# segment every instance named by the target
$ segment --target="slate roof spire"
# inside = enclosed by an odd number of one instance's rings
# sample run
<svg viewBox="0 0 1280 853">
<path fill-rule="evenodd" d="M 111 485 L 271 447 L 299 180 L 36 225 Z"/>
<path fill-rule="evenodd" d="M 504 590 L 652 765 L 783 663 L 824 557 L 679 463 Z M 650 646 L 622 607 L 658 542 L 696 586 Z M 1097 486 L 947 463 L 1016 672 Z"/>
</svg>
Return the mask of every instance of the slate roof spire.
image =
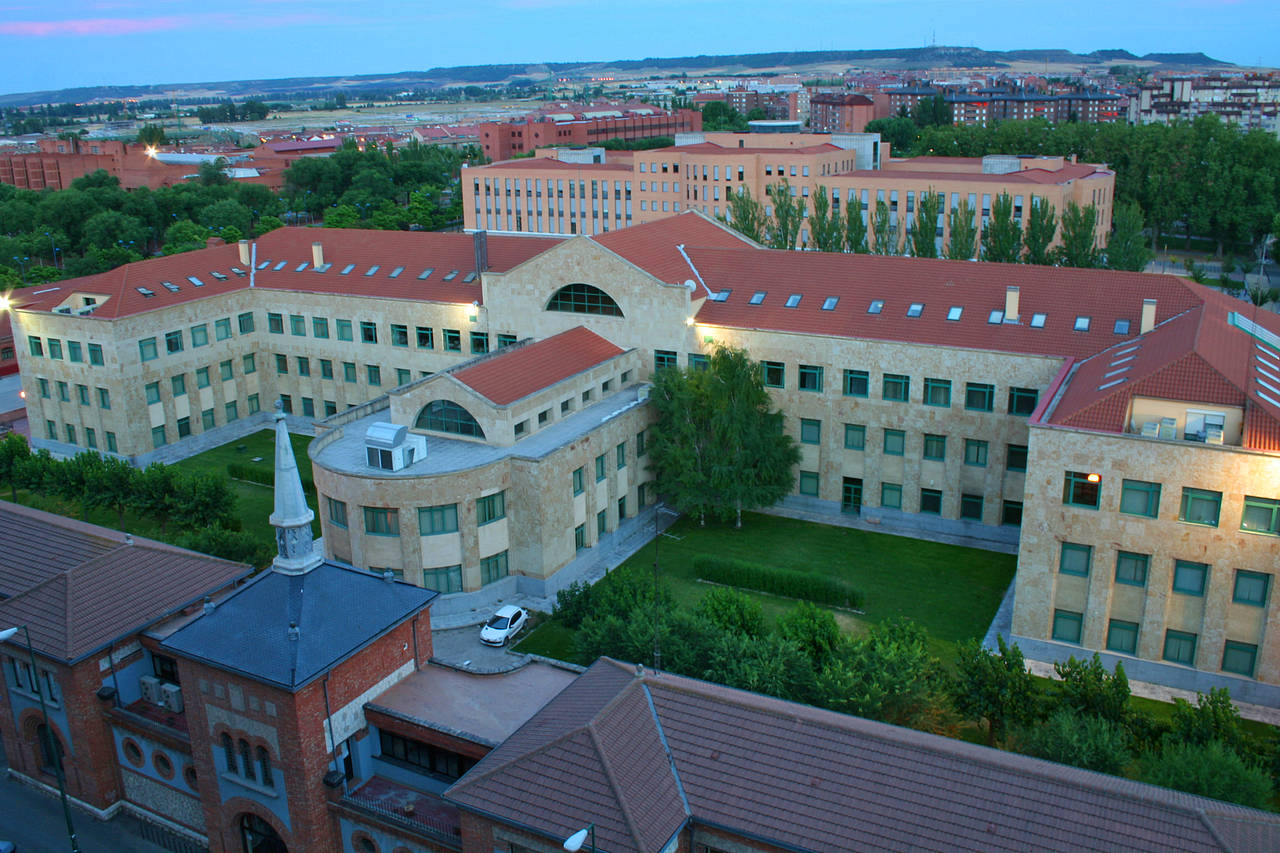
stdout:
<svg viewBox="0 0 1280 853">
<path fill-rule="evenodd" d="M 277 401 L 275 418 L 276 439 L 274 493 L 274 510 L 268 519 L 276 529 L 277 554 L 272 565 L 274 571 L 292 575 L 303 574 L 321 564 L 322 556 L 314 547 L 311 530 L 314 514 L 307 505 L 281 405 Z"/>
</svg>

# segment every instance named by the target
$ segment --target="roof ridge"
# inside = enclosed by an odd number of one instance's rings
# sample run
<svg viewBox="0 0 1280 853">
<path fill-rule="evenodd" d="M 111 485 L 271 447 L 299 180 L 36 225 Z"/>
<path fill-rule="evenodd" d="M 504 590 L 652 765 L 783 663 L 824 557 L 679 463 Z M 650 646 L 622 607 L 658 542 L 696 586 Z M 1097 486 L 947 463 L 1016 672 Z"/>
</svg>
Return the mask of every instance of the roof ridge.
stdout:
<svg viewBox="0 0 1280 853">
<path fill-rule="evenodd" d="M 1224 851 L 1231 853 L 1234 848 L 1222 837 L 1214 823 L 1209 818 L 1207 812 L 1204 808 L 1199 808 L 1194 812 L 1206 830 Z"/>
<path fill-rule="evenodd" d="M 692 812 L 678 768 L 671 750 L 659 715 L 647 682 L 641 680 L 641 684 L 647 704 L 657 730 L 662 747 L 670 765 L 671 773 L 685 813 L 687 818 L 692 818 Z"/>
<path fill-rule="evenodd" d="M 596 728 L 596 723 L 604 713 L 615 705 L 617 699 L 636 689 L 634 680 L 617 693 L 615 700 L 606 705 L 586 726 L 587 733 L 596 752 L 606 778 L 621 811 L 624 822 L 637 849 L 644 853 L 643 838 L 629 807 L 627 799 L 623 794 L 606 752 L 602 747 Z"/>
</svg>

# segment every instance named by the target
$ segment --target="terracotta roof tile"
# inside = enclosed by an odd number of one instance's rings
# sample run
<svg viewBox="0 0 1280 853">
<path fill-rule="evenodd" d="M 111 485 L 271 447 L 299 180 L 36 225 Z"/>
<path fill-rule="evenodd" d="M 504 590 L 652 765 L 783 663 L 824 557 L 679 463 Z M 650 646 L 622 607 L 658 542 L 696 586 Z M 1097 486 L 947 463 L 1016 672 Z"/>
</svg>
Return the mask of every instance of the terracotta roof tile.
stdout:
<svg viewBox="0 0 1280 853">
<path fill-rule="evenodd" d="M 319 293 L 336 293 L 464 304 L 482 300 L 480 278 L 464 281 L 474 269 L 474 236 L 460 233 L 363 231 L 352 229 L 279 228 L 256 240 L 258 269 L 253 272 L 256 288 Z M 76 291 L 108 295 L 93 315 L 108 318 L 127 316 L 249 287 L 249 276 L 233 273 L 233 268 L 248 272 L 248 265 L 240 263 L 238 245 L 225 245 L 136 262 L 103 273 L 21 291 L 21 309 L 51 310 Z M 489 269 L 506 271 L 561 241 L 555 238 L 488 235 Z M 312 266 L 312 242 L 321 242 L 327 271 L 319 274 Z M 428 268 L 434 270 L 425 280 L 418 277 Z M 165 281 L 177 288 L 176 293 L 163 286 Z M 192 275 L 202 283 L 198 286 L 187 278 Z"/>
<path fill-rule="evenodd" d="M 698 211 L 689 211 L 681 214 L 590 238 L 600 245 L 638 266 L 665 283 L 680 283 L 695 278 L 693 271 L 676 246 L 739 249 L 753 248 L 755 243 Z"/>
<path fill-rule="evenodd" d="M 545 339 L 507 347 L 451 372 L 452 376 L 497 405 L 507 405 L 622 354 L 624 350 L 584 327 L 579 326 Z"/>
</svg>

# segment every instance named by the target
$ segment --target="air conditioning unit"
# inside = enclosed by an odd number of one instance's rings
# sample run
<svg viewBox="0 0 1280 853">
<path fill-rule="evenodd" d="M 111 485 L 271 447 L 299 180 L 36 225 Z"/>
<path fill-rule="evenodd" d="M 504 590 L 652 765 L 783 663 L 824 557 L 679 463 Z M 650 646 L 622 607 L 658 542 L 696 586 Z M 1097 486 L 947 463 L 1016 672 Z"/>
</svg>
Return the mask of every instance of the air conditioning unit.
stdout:
<svg viewBox="0 0 1280 853">
<path fill-rule="evenodd" d="M 183 703 L 181 689 L 179 685 L 165 682 L 161 684 L 162 705 L 171 712 L 178 713 L 183 712 Z"/>
<path fill-rule="evenodd" d="M 152 675 L 141 676 L 140 682 L 141 690 L 143 699 L 150 703 L 159 705 L 163 704 L 163 697 L 161 691 L 161 686 L 162 682 L 156 677 Z"/>
</svg>

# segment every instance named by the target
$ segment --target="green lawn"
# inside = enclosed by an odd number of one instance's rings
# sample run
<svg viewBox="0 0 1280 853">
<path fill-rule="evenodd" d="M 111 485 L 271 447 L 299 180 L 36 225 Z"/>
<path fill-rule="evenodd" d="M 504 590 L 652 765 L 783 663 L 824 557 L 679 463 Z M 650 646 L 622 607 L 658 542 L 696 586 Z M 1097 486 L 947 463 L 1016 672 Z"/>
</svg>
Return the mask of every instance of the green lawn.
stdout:
<svg viewBox="0 0 1280 853">
<path fill-rule="evenodd" d="M 983 636 L 1015 572 L 1015 556 L 767 515 L 746 514 L 741 531 L 728 524 L 710 524 L 700 528 L 695 520 L 681 519 L 656 541 L 661 575 L 681 606 L 693 608 L 708 587 L 697 580 L 692 561 L 699 554 L 713 554 L 798 570 L 831 572 L 845 579 L 866 596 L 863 615 L 836 611 L 837 619 L 849 633 L 859 633 L 866 625 L 896 616 L 906 616 L 928 629 L 937 657 L 949 662 L 954 656 L 954 642 Z M 555 656 L 551 650 L 572 648 L 565 628 L 554 622 L 547 622 L 518 646 L 519 650 Z M 651 572 L 655 556 L 655 543 L 651 541 L 618 570 Z M 790 600 L 750 592 L 762 605 L 771 621 L 795 604 Z"/>
</svg>

